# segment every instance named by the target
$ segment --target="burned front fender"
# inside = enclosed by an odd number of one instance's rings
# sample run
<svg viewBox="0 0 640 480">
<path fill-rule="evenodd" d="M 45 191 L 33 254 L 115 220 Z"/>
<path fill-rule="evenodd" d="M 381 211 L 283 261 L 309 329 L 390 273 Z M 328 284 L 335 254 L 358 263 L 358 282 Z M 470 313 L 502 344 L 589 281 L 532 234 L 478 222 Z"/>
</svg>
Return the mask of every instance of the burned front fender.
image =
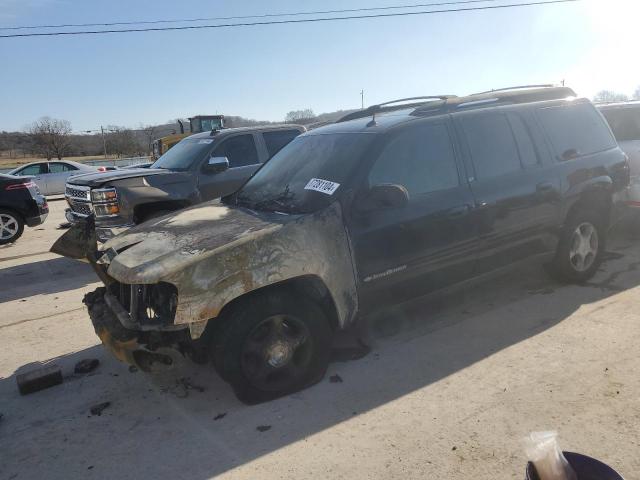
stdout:
<svg viewBox="0 0 640 480">
<path fill-rule="evenodd" d="M 179 300 L 175 320 L 175 324 L 204 322 L 217 316 L 225 305 L 235 299 L 258 289 L 302 277 L 313 276 L 321 280 L 333 300 L 338 317 L 338 325 L 343 327 L 352 321 L 357 310 L 357 296 L 354 270 L 347 233 L 343 222 L 340 204 L 336 202 L 322 211 L 298 217 L 291 221 L 285 221 L 280 228 L 271 229 L 267 234 L 247 234 L 243 240 L 218 251 L 213 255 L 201 254 L 195 262 L 163 279 L 177 286 Z"/>
</svg>

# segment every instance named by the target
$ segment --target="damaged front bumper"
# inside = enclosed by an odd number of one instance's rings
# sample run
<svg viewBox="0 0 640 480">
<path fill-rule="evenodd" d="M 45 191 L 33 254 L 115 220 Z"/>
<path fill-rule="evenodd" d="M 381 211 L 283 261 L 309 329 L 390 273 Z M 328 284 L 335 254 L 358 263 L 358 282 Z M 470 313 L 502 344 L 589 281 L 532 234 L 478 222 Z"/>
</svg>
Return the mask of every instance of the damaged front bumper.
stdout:
<svg viewBox="0 0 640 480">
<path fill-rule="evenodd" d="M 118 360 L 135 366 L 144 371 L 152 371 L 158 368 L 173 365 L 176 354 L 184 352 L 187 347 L 182 343 L 187 340 L 182 331 L 166 332 L 137 331 L 124 327 L 122 320 L 128 314 L 119 304 L 116 298 L 109 294 L 104 286 L 86 295 L 83 301 L 88 307 L 90 317 L 97 335 L 101 340 L 103 344 Z M 174 354 L 166 353 L 160 353 L 156 350 L 165 347 Z"/>
</svg>

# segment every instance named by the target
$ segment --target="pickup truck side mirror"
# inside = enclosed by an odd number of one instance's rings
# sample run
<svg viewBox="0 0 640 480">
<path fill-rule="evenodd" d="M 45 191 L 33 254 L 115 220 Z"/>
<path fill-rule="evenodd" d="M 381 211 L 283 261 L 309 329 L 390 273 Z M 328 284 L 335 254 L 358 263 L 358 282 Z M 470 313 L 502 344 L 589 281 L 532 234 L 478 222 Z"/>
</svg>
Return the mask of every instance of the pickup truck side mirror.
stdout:
<svg viewBox="0 0 640 480">
<path fill-rule="evenodd" d="M 214 174 L 223 172 L 229 169 L 229 161 L 227 157 L 210 157 L 204 165 L 202 169 L 204 173 Z"/>
<path fill-rule="evenodd" d="M 409 201 L 409 194 L 407 190 L 404 186 L 395 184 L 379 184 L 371 187 L 357 198 L 356 202 L 357 210 L 364 212 L 368 212 L 381 209 L 396 208 L 400 208 L 406 206 Z"/>
</svg>

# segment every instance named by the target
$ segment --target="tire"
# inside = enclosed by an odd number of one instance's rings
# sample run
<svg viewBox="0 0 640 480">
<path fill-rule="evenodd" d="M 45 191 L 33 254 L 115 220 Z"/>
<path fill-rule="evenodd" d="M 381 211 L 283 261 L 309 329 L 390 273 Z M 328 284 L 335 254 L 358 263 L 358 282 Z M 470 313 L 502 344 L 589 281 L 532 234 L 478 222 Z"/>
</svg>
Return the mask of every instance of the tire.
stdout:
<svg viewBox="0 0 640 480">
<path fill-rule="evenodd" d="M 286 291 L 273 291 L 251 296 L 233 306 L 221 319 L 223 326 L 211 345 L 215 367 L 221 377 L 231 385 L 238 399 L 247 404 L 254 404 L 271 400 L 298 391 L 318 382 L 323 378 L 329 363 L 332 337 L 332 330 L 326 317 L 321 308 L 313 302 L 297 297 Z"/>
<path fill-rule="evenodd" d="M 0 245 L 16 242 L 22 235 L 24 230 L 24 221 L 21 216 L 10 210 L 0 209 Z"/>
<path fill-rule="evenodd" d="M 606 217 L 595 212 L 579 211 L 570 217 L 564 227 L 553 264 L 553 272 L 559 280 L 571 283 L 583 283 L 591 279 L 601 265 L 606 243 Z"/>
</svg>

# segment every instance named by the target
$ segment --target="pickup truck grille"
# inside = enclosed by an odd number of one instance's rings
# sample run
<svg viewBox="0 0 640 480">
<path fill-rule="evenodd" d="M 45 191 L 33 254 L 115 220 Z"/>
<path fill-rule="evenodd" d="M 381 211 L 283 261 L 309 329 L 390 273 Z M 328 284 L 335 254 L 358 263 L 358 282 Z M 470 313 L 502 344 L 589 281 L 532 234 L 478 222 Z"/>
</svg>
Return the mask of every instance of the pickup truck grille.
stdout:
<svg viewBox="0 0 640 480">
<path fill-rule="evenodd" d="M 79 189 L 70 185 L 66 185 L 65 196 L 68 197 L 85 200 L 86 201 L 90 201 L 89 195 L 90 189 Z"/>
<path fill-rule="evenodd" d="M 125 284 L 118 282 L 114 282 L 110 288 L 111 293 L 115 296 L 122 307 L 127 311 L 132 322 L 141 326 L 154 325 L 160 325 L 164 326 L 171 325 L 175 317 L 177 304 L 177 289 L 171 284 L 162 282 L 158 284 L 143 284 L 137 285 Z"/>
<path fill-rule="evenodd" d="M 72 201 L 68 201 L 71 208 L 74 212 L 79 214 L 88 216 L 92 213 L 91 206 L 89 203 L 84 203 Z"/>
<path fill-rule="evenodd" d="M 65 196 L 67 201 L 73 212 L 81 216 L 87 216 L 93 213 L 90 197 L 90 187 L 86 187 L 77 185 L 67 184 L 65 188 Z"/>
</svg>

